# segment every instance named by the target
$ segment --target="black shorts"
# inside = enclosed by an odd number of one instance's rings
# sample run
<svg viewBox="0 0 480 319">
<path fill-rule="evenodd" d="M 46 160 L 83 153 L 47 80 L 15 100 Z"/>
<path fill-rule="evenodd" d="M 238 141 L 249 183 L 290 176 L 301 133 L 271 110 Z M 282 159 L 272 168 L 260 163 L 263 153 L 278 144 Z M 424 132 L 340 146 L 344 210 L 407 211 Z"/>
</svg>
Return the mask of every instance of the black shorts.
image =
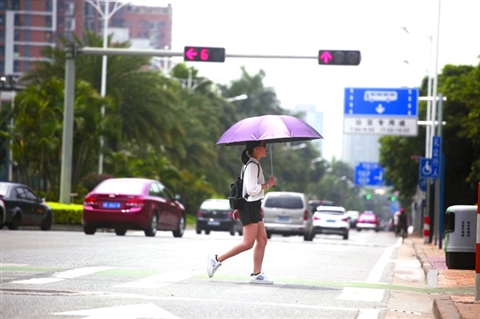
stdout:
<svg viewBox="0 0 480 319">
<path fill-rule="evenodd" d="M 246 201 L 241 209 L 240 208 L 239 214 L 239 218 L 242 223 L 243 226 L 254 223 L 259 223 L 257 222 L 263 221 L 263 219 L 261 215 L 261 200 L 257 200 L 257 201 L 250 202 Z"/>
</svg>

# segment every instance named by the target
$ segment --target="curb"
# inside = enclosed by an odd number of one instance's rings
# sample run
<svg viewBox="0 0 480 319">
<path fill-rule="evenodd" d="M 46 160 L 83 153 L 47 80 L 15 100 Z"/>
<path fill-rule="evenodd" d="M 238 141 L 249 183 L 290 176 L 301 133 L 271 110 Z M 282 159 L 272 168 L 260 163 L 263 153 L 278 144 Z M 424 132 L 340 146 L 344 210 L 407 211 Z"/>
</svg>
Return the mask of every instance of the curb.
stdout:
<svg viewBox="0 0 480 319">
<path fill-rule="evenodd" d="M 439 319 L 462 319 L 455 305 L 451 299 L 449 294 L 438 294 L 433 297 L 433 303 L 432 307 L 434 318 Z M 413 245 L 416 255 L 419 260 L 425 275 L 426 283 L 427 288 L 438 288 L 438 270 L 432 266 L 423 250 L 422 246 L 415 243 Z"/>
<path fill-rule="evenodd" d="M 438 295 L 434 297 L 433 304 L 433 314 L 436 319 L 460 319 L 462 318 L 454 304 L 450 298 L 450 294 L 441 294 L 443 295 Z"/>
</svg>

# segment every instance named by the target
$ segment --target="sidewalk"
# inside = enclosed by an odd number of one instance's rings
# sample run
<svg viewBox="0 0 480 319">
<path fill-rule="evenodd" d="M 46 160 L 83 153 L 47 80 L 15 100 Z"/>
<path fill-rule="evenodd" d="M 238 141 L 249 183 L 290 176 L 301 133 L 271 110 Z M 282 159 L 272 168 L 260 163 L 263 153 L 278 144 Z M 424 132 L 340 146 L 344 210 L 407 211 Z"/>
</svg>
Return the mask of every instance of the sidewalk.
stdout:
<svg viewBox="0 0 480 319">
<path fill-rule="evenodd" d="M 444 250 L 439 248 L 438 244 L 425 244 L 423 238 L 413 236 L 409 238 L 412 242 L 417 256 L 425 273 L 425 277 L 427 282 L 427 288 L 432 289 L 442 289 L 440 293 L 432 293 L 433 301 L 433 312 L 436 319 L 469 319 L 480 318 L 480 301 L 475 301 L 475 270 L 467 270 L 447 269 L 445 261 L 445 254 Z M 458 290 L 466 291 L 459 294 Z M 447 290 L 452 287 L 452 291 Z"/>
</svg>

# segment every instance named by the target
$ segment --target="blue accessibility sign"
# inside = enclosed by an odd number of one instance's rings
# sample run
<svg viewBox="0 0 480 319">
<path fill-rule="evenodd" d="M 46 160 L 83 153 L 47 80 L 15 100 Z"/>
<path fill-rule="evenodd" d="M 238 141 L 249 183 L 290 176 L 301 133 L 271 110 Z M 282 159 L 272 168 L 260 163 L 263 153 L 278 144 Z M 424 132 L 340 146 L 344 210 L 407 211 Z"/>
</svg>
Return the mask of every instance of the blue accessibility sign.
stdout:
<svg viewBox="0 0 480 319">
<path fill-rule="evenodd" d="M 433 172 L 432 159 L 428 158 L 422 158 L 420 159 L 419 174 L 420 178 L 433 178 Z"/>
<path fill-rule="evenodd" d="M 345 88 L 344 109 L 344 115 L 353 116 L 357 115 L 368 116 L 397 117 L 417 117 L 418 107 L 418 98 L 419 92 L 417 88 Z"/>
<path fill-rule="evenodd" d="M 379 165 L 381 164 L 374 162 L 361 162 L 356 166 L 355 171 L 355 181 L 354 181 L 356 185 L 375 186 L 384 186 L 384 168 Z"/>
</svg>

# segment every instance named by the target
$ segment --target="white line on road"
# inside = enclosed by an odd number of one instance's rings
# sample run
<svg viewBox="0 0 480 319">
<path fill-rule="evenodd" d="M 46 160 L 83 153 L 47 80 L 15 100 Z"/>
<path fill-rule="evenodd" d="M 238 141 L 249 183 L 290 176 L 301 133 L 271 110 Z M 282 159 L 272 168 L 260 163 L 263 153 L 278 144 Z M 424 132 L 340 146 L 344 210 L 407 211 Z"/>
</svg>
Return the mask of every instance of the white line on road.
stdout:
<svg viewBox="0 0 480 319">
<path fill-rule="evenodd" d="M 174 270 L 176 271 L 170 271 L 155 275 L 144 278 L 136 281 L 122 284 L 115 287 L 146 288 L 158 288 L 167 286 L 181 281 L 192 277 L 198 274 L 198 272 L 188 271 Z"/>
<path fill-rule="evenodd" d="M 82 268 L 79 268 L 61 272 L 53 273 L 52 277 L 46 278 L 35 278 L 17 281 L 13 281 L 13 283 L 28 284 L 42 284 L 56 282 L 61 281 L 67 279 L 71 279 L 76 278 L 82 276 L 89 275 L 98 272 L 115 268 L 116 267 L 86 267 Z"/>
</svg>

